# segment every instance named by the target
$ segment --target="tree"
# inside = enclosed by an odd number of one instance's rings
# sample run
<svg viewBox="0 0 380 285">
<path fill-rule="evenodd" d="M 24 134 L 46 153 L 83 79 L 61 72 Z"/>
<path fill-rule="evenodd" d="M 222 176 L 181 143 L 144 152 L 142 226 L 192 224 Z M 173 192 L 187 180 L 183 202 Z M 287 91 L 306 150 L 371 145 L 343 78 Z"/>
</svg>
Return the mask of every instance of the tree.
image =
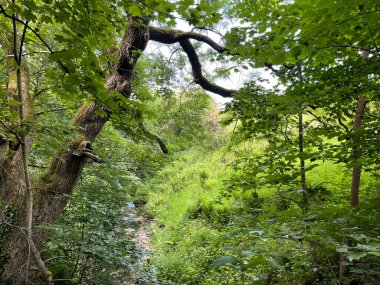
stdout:
<svg viewBox="0 0 380 285">
<path fill-rule="evenodd" d="M 377 155 L 365 158 L 372 151 L 377 139 L 373 140 L 377 131 L 371 127 L 376 119 L 372 116 L 365 116 L 366 112 L 372 112 L 373 108 L 366 108 L 367 103 L 375 104 L 379 99 L 376 92 L 379 74 L 375 69 L 378 64 L 379 50 L 378 41 L 380 36 L 378 30 L 379 25 L 377 19 L 379 11 L 377 1 L 357 1 L 350 3 L 343 1 L 321 1 L 313 2 L 300 0 L 298 1 L 273 1 L 264 3 L 247 1 L 240 1 L 232 3 L 231 14 L 235 18 L 252 23 L 246 27 L 232 29 L 227 36 L 227 43 L 233 53 L 238 53 L 243 59 L 252 60 L 252 65 L 259 67 L 266 66 L 275 74 L 283 78 L 288 74 L 296 76 L 294 71 L 302 64 L 304 85 L 301 89 L 304 108 L 301 112 L 315 114 L 314 109 L 322 110 L 328 114 L 335 122 L 329 125 L 324 122 L 320 122 L 326 135 L 326 126 L 331 133 L 332 125 L 345 133 L 346 148 L 341 148 L 337 157 L 340 161 L 344 161 L 353 168 L 351 194 L 351 208 L 358 208 L 360 175 L 363 160 L 369 160 L 366 168 L 371 168 L 373 163 L 377 160 Z M 289 91 L 295 87 L 294 82 L 287 79 L 283 82 Z M 338 70 L 344 73 L 345 77 L 336 75 L 327 79 L 327 74 Z M 352 112 L 352 102 L 356 102 L 356 111 Z M 340 108 L 331 108 L 331 104 L 338 104 Z M 360 126 L 368 119 L 368 127 Z M 346 83 L 338 84 L 338 78 Z M 313 87 L 317 87 L 320 92 L 316 93 Z M 337 96 L 328 98 L 332 93 Z M 331 84 L 334 80 L 335 89 Z M 242 7 L 250 7 L 252 12 L 248 9 Z M 337 137 L 342 137 L 333 131 Z M 313 118 L 320 121 L 318 116 Z M 367 147 L 372 150 L 366 152 Z M 327 90 L 326 85 L 331 86 Z"/>
<path fill-rule="evenodd" d="M 209 82 L 202 74 L 202 67 L 190 38 L 207 44 L 221 54 L 227 50 L 206 36 L 192 32 L 183 32 L 176 30 L 156 28 L 148 25 L 155 1 L 142 2 L 96 1 L 87 2 L 67 1 L 52 4 L 48 1 L 30 1 L 25 4 L 14 1 L 10 4 L 1 3 L 0 10 L 3 25 L 8 36 L 2 40 L 3 49 L 12 51 L 5 53 L 7 62 L 15 58 L 16 65 L 9 63 L 7 74 L 7 91 L 4 95 L 3 102 L 10 114 L 2 113 L 2 124 L 0 185 L 2 196 L 2 230 L 5 234 L 1 248 L 3 261 L 1 266 L 3 276 L 18 283 L 28 278 L 29 263 L 29 245 L 25 241 L 24 228 L 30 233 L 29 242 L 34 253 L 34 261 L 38 263 L 40 272 L 46 280 L 51 280 L 51 275 L 38 254 L 46 237 L 46 231 L 37 229 L 38 225 L 51 223 L 62 213 L 75 187 L 87 161 L 101 162 L 103 160 L 92 152 L 92 143 L 110 119 L 130 133 L 155 140 L 159 143 L 164 152 L 167 151 L 163 142 L 157 137 L 149 133 L 142 124 L 141 111 L 136 108 L 137 101 L 133 101 L 133 83 L 135 67 L 149 40 L 167 44 L 179 43 L 189 59 L 195 82 L 205 89 L 223 96 L 230 96 L 234 92 Z M 86 97 L 90 99 L 80 106 L 73 119 L 71 128 L 75 130 L 73 139 L 55 152 L 47 169 L 33 184 L 28 177 L 28 154 L 31 150 L 35 123 L 33 101 L 28 92 L 28 74 L 26 70 L 26 57 L 33 61 L 35 54 L 48 53 L 50 59 L 57 70 L 50 69 L 44 78 L 49 77 L 50 83 L 43 82 L 50 88 L 67 93 L 60 96 L 78 103 L 74 95 L 81 94 L 80 98 Z M 195 21 L 200 10 L 198 4 L 194 9 L 184 10 L 188 3 L 180 3 L 176 9 Z M 114 42 L 114 38 L 123 22 L 127 26 L 119 48 L 112 47 L 106 41 Z M 159 2 L 164 11 L 173 11 L 173 5 L 168 2 Z M 211 23 L 216 14 L 206 11 L 205 19 Z M 56 80 L 63 81 L 63 88 L 59 89 L 50 82 Z M 42 90 L 37 79 L 35 83 L 36 90 L 34 97 Z M 57 40 L 56 48 L 62 48 L 61 52 L 53 49 L 50 43 Z M 131 125 L 123 124 L 125 117 L 135 121 Z M 15 111 L 13 105 L 20 106 L 20 115 Z M 34 48 L 41 45 L 46 49 L 41 52 Z M 99 41 L 98 32 L 106 37 Z M 211 4 L 200 3 L 205 7 L 211 7 Z M 127 10 L 128 16 L 122 11 L 123 7 Z M 108 69 L 104 63 L 108 57 Z M 105 87 L 99 82 L 105 79 Z M 55 33 L 54 39 L 51 38 L 51 32 Z M 24 210 L 27 203 L 29 212 Z M 22 114 L 22 108 L 28 116 Z M 25 58 L 22 65 L 20 58 Z M 9 28 L 13 22 L 14 29 Z M 110 74 L 104 79 L 108 70 Z"/>
<path fill-rule="evenodd" d="M 370 172 L 378 168 L 378 131 L 372 127 L 378 124 L 378 118 L 374 117 L 379 99 L 378 92 L 379 74 L 377 70 L 379 53 L 378 42 L 379 38 L 377 17 L 379 12 L 377 1 L 356 1 L 349 3 L 342 1 L 314 1 L 276 1 L 264 2 L 240 1 L 232 3 L 231 15 L 252 23 L 243 28 L 232 29 L 227 37 L 231 52 L 240 54 L 246 60 L 253 58 L 252 66 L 269 68 L 280 80 L 285 89 L 272 91 L 264 90 L 253 83 L 236 95 L 230 109 L 233 117 L 241 120 L 240 134 L 246 138 L 263 138 L 269 141 L 263 156 L 243 157 L 237 161 L 238 169 L 243 169 L 243 175 L 232 180 L 231 189 L 237 188 L 255 190 L 261 188 L 263 184 L 278 184 L 280 189 L 294 181 L 301 182 L 301 191 L 309 196 L 318 191 L 318 187 L 306 187 L 304 172 L 310 170 L 327 159 L 344 164 L 352 170 L 350 199 L 350 207 L 358 211 L 360 179 L 362 168 Z M 349 269 L 347 254 L 341 252 L 340 276 L 343 281 Z M 298 198 L 288 194 L 296 192 L 297 186 L 292 185 L 289 190 L 279 196 L 299 204 Z M 345 234 L 339 237 L 345 248 L 354 247 Z M 298 150 L 292 140 L 295 135 L 296 117 L 298 117 Z M 301 171 L 296 171 L 295 164 L 298 160 L 301 165 Z M 303 142 L 310 147 L 305 149 L 301 148 Z M 250 5 L 255 12 L 244 9 Z"/>
</svg>

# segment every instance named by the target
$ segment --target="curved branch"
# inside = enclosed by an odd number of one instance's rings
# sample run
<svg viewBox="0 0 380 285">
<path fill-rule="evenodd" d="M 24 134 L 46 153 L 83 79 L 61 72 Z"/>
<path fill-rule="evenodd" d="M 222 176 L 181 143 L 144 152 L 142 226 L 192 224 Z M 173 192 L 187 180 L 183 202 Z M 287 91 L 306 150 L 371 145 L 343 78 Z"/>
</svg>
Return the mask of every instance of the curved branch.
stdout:
<svg viewBox="0 0 380 285">
<path fill-rule="evenodd" d="M 149 26 L 150 39 L 158 42 L 167 44 L 171 44 L 185 40 L 192 39 L 203 42 L 207 44 L 212 48 L 219 53 L 224 53 L 231 54 L 229 50 L 225 47 L 220 45 L 207 36 L 198 33 L 192 32 L 184 32 L 179 30 L 171 29 L 165 29 Z"/>
<path fill-rule="evenodd" d="M 167 147 L 163 141 L 162 141 L 160 137 L 151 133 L 147 130 L 142 122 L 141 123 L 140 121 L 139 126 L 143 132 L 148 138 L 156 141 L 159 145 L 163 153 L 167 154 L 169 151 Z"/>
<path fill-rule="evenodd" d="M 225 52 L 228 54 L 230 54 L 229 50 L 213 41 L 212 39 L 204 35 L 199 34 L 192 32 L 184 32 L 177 30 L 170 30 L 162 29 L 154 27 L 149 27 L 150 36 L 150 40 L 166 44 L 172 44 L 178 42 L 188 57 L 192 67 L 192 71 L 195 83 L 199 84 L 202 88 L 206 90 L 220 95 L 223 97 L 231 97 L 236 90 L 232 90 L 226 89 L 209 81 L 203 76 L 202 71 L 202 66 L 200 62 L 196 51 L 193 45 L 191 44 L 190 39 L 194 39 L 203 42 L 207 44 L 219 53 Z"/>
<path fill-rule="evenodd" d="M 171 29 L 165 29 L 154 27 L 149 26 L 150 39 L 154 41 L 166 44 L 172 44 L 178 42 L 182 45 L 181 42 L 188 41 L 191 39 L 199 41 L 207 44 L 217 52 L 220 54 L 224 53 L 228 55 L 241 55 L 238 53 L 233 53 L 227 48 L 217 43 L 207 36 L 193 32 L 184 32 L 179 30 Z M 199 84 L 205 89 L 209 91 L 220 95 L 224 97 L 231 97 L 233 92 L 237 92 L 234 90 L 229 90 L 222 88 L 216 85 L 209 82 L 203 77 L 203 79 L 206 81 L 204 85 Z M 275 69 L 272 63 L 266 62 L 263 64 L 268 68 L 275 74 L 279 77 L 279 70 Z M 193 67 L 193 74 L 194 72 L 194 64 L 197 65 L 197 62 L 192 62 L 188 52 L 185 50 L 189 57 L 190 62 Z M 286 64 L 281 64 L 286 68 L 292 70 L 294 66 Z M 213 86 L 210 90 L 206 88 L 210 83 Z M 222 93 L 219 93 L 219 88 L 223 89 Z M 214 87 L 219 87 L 215 89 Z M 227 90 L 228 92 L 224 92 Z"/>
<path fill-rule="evenodd" d="M 232 97 L 232 94 L 237 91 L 233 90 L 226 89 L 209 81 L 203 76 L 202 71 L 202 67 L 195 49 L 189 40 L 183 40 L 179 42 L 181 46 L 187 55 L 189 59 L 190 63 L 192 67 L 192 71 L 195 83 L 199 84 L 202 88 L 206 90 L 220 95 L 224 97 Z"/>
<path fill-rule="evenodd" d="M 347 133 L 351 133 L 350 132 L 349 128 L 345 125 L 341 119 L 341 116 L 338 116 L 338 121 L 341 126 L 345 129 Z"/>
<path fill-rule="evenodd" d="M 195 27 L 191 30 L 193 31 L 195 29 L 210 31 L 222 37 L 223 37 L 223 36 L 218 30 L 210 28 L 204 27 Z"/>
<path fill-rule="evenodd" d="M 274 68 L 272 63 L 268 62 L 265 62 L 264 65 L 268 68 L 275 74 L 278 76 L 279 76 L 279 70 L 278 70 Z"/>
</svg>

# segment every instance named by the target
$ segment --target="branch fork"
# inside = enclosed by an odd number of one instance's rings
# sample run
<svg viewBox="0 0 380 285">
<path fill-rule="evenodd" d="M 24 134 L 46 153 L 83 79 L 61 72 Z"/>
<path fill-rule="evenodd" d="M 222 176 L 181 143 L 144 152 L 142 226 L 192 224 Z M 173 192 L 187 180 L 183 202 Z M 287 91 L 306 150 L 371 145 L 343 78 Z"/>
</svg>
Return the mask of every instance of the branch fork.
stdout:
<svg viewBox="0 0 380 285">
<path fill-rule="evenodd" d="M 92 145 L 90 141 L 83 141 L 81 142 L 80 142 L 77 148 L 77 151 L 79 151 L 81 156 L 88 158 L 95 162 L 102 163 L 104 162 L 104 160 L 98 156 L 93 153 Z"/>
</svg>

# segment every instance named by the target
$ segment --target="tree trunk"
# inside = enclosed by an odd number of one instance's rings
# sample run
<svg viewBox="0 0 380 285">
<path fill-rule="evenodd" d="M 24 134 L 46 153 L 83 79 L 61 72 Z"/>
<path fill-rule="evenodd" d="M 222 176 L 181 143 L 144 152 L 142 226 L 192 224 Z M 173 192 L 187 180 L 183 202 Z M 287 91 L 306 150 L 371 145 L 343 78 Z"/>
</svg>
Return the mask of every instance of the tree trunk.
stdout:
<svg viewBox="0 0 380 285">
<path fill-rule="evenodd" d="M 302 101 L 299 105 L 300 111 L 299 109 L 298 118 L 298 144 L 299 148 L 300 166 L 301 187 L 303 198 L 303 204 L 306 206 L 308 202 L 308 197 L 306 180 L 305 165 L 305 160 L 303 156 L 304 154 L 304 137 L 303 116 L 303 112 Z M 302 66 L 301 62 L 298 62 L 297 64 L 298 78 L 301 84 L 303 84 L 304 80 L 302 72 Z"/>
<path fill-rule="evenodd" d="M 355 117 L 352 132 L 354 137 L 352 139 L 353 144 L 352 151 L 352 157 L 355 161 L 356 165 L 353 167 L 352 174 L 351 192 L 350 196 L 351 208 L 357 208 L 359 204 L 359 193 L 362 164 L 356 160 L 360 159 L 359 139 L 355 137 L 355 133 L 360 129 L 364 114 L 367 101 L 366 97 L 362 95 L 359 97 L 357 105 Z"/>
<path fill-rule="evenodd" d="M 353 167 L 352 174 L 352 178 L 350 199 L 351 209 L 356 209 L 359 204 L 359 193 L 362 164 L 357 160 L 361 157 L 360 146 L 360 140 L 354 135 L 361 127 L 362 122 L 367 102 L 367 97 L 363 94 L 359 96 L 355 116 L 352 131 L 353 136 L 352 141 L 353 146 L 352 147 L 352 157 L 356 165 Z M 364 67 L 369 56 L 369 52 L 364 49 L 361 56 Z"/>
<path fill-rule="evenodd" d="M 32 145 L 32 140 L 30 132 L 21 138 L 16 128 L 20 124 L 16 122 L 9 121 L 2 124 L 5 137 L 2 143 L 2 152 L 0 155 L 0 180 L 1 198 L 3 205 L 6 205 L 5 212 L 5 216 L 12 216 L 12 220 L 18 220 L 12 223 L 14 228 L 10 229 L 6 229 L 4 223 L 1 227 L 6 234 L 6 240 L 1 246 L 2 264 L 0 264 L 0 269 L 4 270 L 6 265 L 6 261 L 13 258 L 12 252 L 17 252 L 18 247 L 14 247 L 12 243 L 16 235 L 22 237 L 22 241 L 27 244 L 26 233 L 26 216 L 27 194 L 25 180 L 25 175 L 23 165 L 23 150 L 21 146 L 21 139 L 23 142 L 24 151 L 29 152 Z M 34 121 L 33 101 L 29 92 L 29 76 L 25 59 L 22 63 L 22 76 L 21 81 L 23 96 L 23 107 L 25 111 L 25 119 L 30 123 Z M 18 101 L 17 70 L 12 61 L 7 68 L 9 80 L 6 93 L 7 97 L 7 101 L 14 100 Z M 1 218 L 1 222 L 9 222 L 3 214 Z M 15 108 L 9 107 L 12 113 L 19 113 Z M 25 261 L 28 256 L 24 256 Z"/>
</svg>

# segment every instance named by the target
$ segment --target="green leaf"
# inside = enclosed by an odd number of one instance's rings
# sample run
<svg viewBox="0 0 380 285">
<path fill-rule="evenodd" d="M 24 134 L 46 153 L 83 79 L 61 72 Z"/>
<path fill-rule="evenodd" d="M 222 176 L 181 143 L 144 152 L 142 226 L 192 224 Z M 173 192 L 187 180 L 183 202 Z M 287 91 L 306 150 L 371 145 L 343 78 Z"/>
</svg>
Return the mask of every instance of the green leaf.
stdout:
<svg viewBox="0 0 380 285">
<path fill-rule="evenodd" d="M 232 256 L 224 256 L 217 259 L 211 264 L 210 269 L 213 270 L 218 268 L 222 266 L 231 266 L 236 261 L 236 257 Z"/>
<path fill-rule="evenodd" d="M 250 235 L 255 235 L 262 236 L 264 232 L 265 231 L 259 230 L 252 230 L 248 232 Z"/>
<path fill-rule="evenodd" d="M 286 63 L 286 53 L 280 53 L 271 58 L 271 63 L 276 64 L 281 64 Z"/>
<path fill-rule="evenodd" d="M 353 260 L 358 260 L 364 257 L 368 254 L 367 252 L 363 252 L 349 251 L 347 257 L 350 262 L 355 261 Z"/>
<path fill-rule="evenodd" d="M 140 16 L 142 14 L 140 9 L 137 5 L 133 5 L 131 6 L 130 6 L 128 10 L 131 15 L 134 16 Z"/>
<path fill-rule="evenodd" d="M 267 258 L 267 260 L 270 266 L 271 265 L 273 267 L 278 269 L 282 267 L 281 266 L 278 261 L 272 258 Z"/>
<path fill-rule="evenodd" d="M 343 246 L 338 246 L 336 249 L 337 252 L 342 253 L 347 253 L 348 251 L 348 246 L 346 245 L 341 245 Z"/>
<path fill-rule="evenodd" d="M 368 240 L 367 239 L 369 238 L 365 235 L 363 234 L 359 234 L 357 235 L 353 234 L 348 236 L 350 236 L 350 237 L 358 241 Z"/>
</svg>

